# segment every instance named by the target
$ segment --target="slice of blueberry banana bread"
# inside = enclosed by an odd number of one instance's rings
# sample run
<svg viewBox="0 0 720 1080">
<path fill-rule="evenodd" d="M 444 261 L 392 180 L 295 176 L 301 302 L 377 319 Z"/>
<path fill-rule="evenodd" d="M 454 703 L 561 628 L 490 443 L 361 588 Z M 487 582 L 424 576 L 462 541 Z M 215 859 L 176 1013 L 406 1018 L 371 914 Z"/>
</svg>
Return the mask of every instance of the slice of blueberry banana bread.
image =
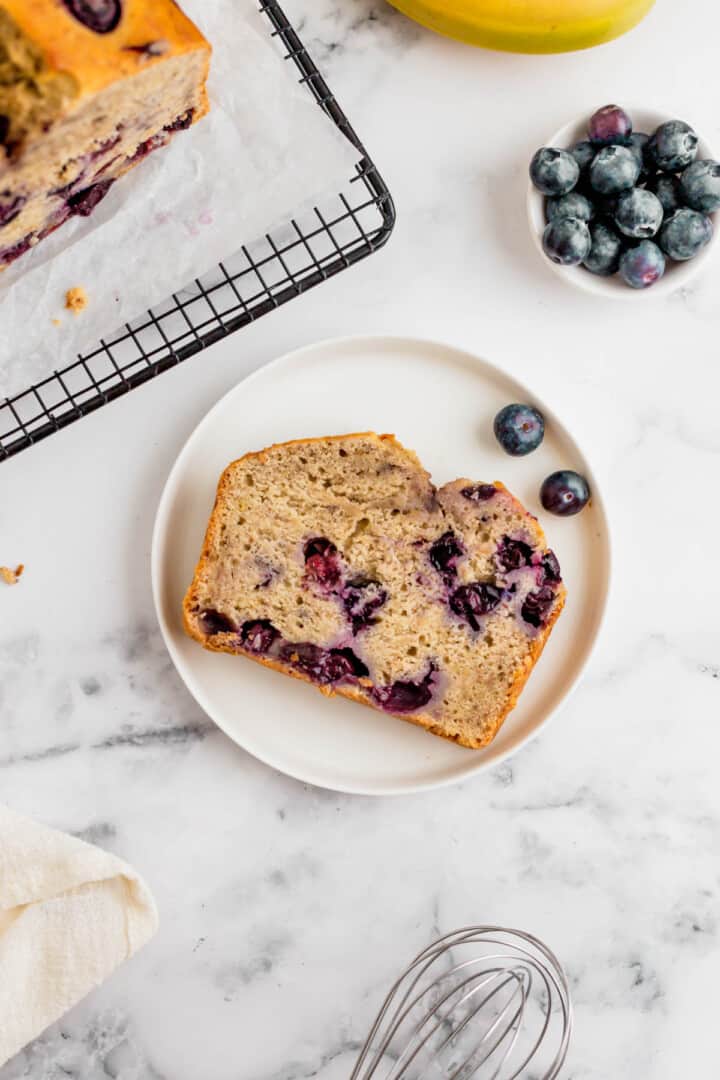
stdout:
<svg viewBox="0 0 720 1080">
<path fill-rule="evenodd" d="M 208 649 L 239 654 L 316 685 L 324 694 L 336 693 L 411 721 L 469 748 L 488 745 L 515 704 L 566 598 L 558 563 L 536 519 L 499 483 L 477 483 L 461 478 L 436 489 L 414 453 L 404 448 L 393 436 L 366 433 L 282 443 L 232 462 L 221 477 L 201 557 L 184 602 L 185 631 Z"/>
<path fill-rule="evenodd" d="M 0 0 L 0 269 L 4 268 L 74 215 L 88 216 L 118 178 L 207 112 L 206 79 L 211 48 L 196 27 L 171 0 Z"/>
</svg>

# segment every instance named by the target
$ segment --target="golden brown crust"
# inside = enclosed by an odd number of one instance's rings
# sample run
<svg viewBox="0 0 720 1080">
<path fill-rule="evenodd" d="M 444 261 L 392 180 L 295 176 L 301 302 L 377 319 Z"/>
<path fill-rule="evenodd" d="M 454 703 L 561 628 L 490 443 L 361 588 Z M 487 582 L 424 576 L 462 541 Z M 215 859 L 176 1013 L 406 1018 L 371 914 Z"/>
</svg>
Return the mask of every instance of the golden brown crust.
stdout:
<svg viewBox="0 0 720 1080">
<path fill-rule="evenodd" d="M 349 434 L 292 440 L 273 444 L 259 451 L 249 452 L 229 464 L 219 478 L 213 509 L 208 522 L 201 553 L 192 582 L 183 600 L 183 624 L 186 633 L 209 651 L 245 657 L 271 669 L 307 683 L 328 697 L 338 695 L 377 710 L 377 706 L 358 685 L 319 685 L 301 670 L 274 658 L 248 652 L 237 648 L 235 634 L 216 634 L 211 641 L 201 633 L 192 617 L 197 608 L 195 589 L 205 570 L 216 539 L 220 521 L 218 509 L 223 501 L 232 474 L 238 465 L 251 459 L 263 461 L 271 451 L 296 445 L 346 440 L 353 437 L 390 442 L 412 458 L 424 475 L 428 476 L 414 453 L 404 448 L 393 434 L 378 435 L 372 432 L 359 432 Z M 398 713 L 383 709 L 388 716 L 404 720 L 469 749 L 482 749 L 492 741 L 508 715 L 515 706 L 526 683 L 540 656 L 565 603 L 566 590 L 563 584 L 558 591 L 558 600 L 547 623 L 530 644 L 529 655 L 517 671 L 508 692 L 506 707 L 492 727 L 485 727 L 479 736 L 450 734 L 439 725 L 436 717 L 426 713 Z M 509 497 L 519 512 L 532 519 L 532 526 L 538 545 L 546 546 L 546 538 L 538 521 L 500 481 L 495 481 L 495 486 Z"/>
<path fill-rule="evenodd" d="M 71 74 L 77 79 L 81 95 L 91 95 L 119 79 L 133 75 L 144 65 L 161 62 L 169 57 L 197 50 L 206 52 L 209 65 L 211 47 L 199 30 L 172 0 L 124 0 L 122 17 L 116 29 L 108 33 L 99 34 L 87 28 L 73 16 L 61 1 L 43 2 L 23 0 L 1 0 L 0 7 L 8 13 L 21 31 L 40 48 L 50 69 Z M 153 42 L 163 43 L 166 48 L 155 57 L 137 50 Z M 206 101 L 203 112 L 208 110 Z"/>
</svg>

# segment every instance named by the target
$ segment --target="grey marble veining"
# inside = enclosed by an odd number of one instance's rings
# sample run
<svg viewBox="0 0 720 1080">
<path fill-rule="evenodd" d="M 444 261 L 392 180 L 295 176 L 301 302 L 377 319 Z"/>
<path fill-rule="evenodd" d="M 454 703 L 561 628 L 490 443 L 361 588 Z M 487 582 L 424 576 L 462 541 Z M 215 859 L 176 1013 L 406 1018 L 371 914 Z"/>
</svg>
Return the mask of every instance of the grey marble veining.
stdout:
<svg viewBox="0 0 720 1080">
<path fill-rule="evenodd" d="M 720 456 L 717 269 L 659 304 L 604 304 L 567 287 L 542 267 L 527 238 L 522 205 L 526 158 L 570 114 L 613 99 L 648 104 L 652 88 L 720 147 L 714 48 L 720 12 L 703 3 L 703 34 L 679 22 L 671 5 L 661 5 L 637 31 L 611 46 L 570 57 L 502 57 L 434 38 L 376 0 L 292 0 L 287 7 L 388 180 L 400 211 L 395 235 L 384 252 L 0 468 L 0 562 L 24 561 L 28 569 L 17 588 L 0 588 L 0 797 L 13 807 L 126 857 L 146 876 L 162 913 L 159 936 L 137 957 L 0 1072 L 2 1080 L 344 1080 L 391 977 L 433 936 L 472 921 L 518 925 L 545 938 L 567 965 L 577 1013 L 566 1080 L 667 1080 L 716 1074 L 715 989 L 720 959 L 720 588 L 716 552 L 720 513 L 716 492 Z M 613 601 L 603 637 L 581 687 L 544 735 L 488 774 L 456 787 L 401 799 L 361 799 L 312 789 L 262 767 L 219 732 L 187 694 L 164 649 L 149 594 L 149 548 L 154 513 L 167 471 L 189 431 L 218 396 L 249 371 L 289 348 L 334 334 L 386 331 L 442 338 L 482 353 L 537 387 L 579 434 L 606 489 L 615 545 Z"/>
</svg>

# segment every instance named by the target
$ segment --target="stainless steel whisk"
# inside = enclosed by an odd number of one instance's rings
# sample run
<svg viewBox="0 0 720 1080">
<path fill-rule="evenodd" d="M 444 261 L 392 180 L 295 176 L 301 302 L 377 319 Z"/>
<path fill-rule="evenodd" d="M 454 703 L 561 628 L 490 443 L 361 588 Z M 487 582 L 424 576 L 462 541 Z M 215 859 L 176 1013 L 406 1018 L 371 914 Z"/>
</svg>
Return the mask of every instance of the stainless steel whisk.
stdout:
<svg viewBox="0 0 720 1080">
<path fill-rule="evenodd" d="M 425 1080 L 430 1077 L 451 1080 L 513 1080 L 523 1075 L 534 1080 L 552 1080 L 557 1077 L 566 1057 L 572 1026 L 572 1011 L 567 978 L 558 959 L 540 940 L 525 932 L 490 926 L 475 926 L 454 931 L 428 946 L 412 962 L 391 989 L 383 1004 L 349 1080 Z"/>
</svg>

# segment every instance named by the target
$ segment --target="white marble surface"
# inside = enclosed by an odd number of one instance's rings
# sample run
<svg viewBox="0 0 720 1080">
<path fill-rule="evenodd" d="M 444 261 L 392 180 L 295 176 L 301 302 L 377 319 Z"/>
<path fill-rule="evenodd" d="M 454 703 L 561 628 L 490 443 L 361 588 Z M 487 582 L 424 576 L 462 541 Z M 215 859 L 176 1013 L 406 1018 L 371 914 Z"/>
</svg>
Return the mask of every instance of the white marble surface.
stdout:
<svg viewBox="0 0 720 1080">
<path fill-rule="evenodd" d="M 308 1080 L 342 1080 L 389 976 L 436 933 L 472 921 L 515 923 L 544 937 L 565 961 L 573 984 L 577 1024 L 566 1074 L 567 1080 L 661 1080 L 716 1075 L 715 990 L 720 955 L 719 624 L 717 475 L 720 462 L 717 268 L 687 292 L 660 302 L 613 305 L 572 291 L 541 265 L 526 236 L 522 198 L 528 153 L 572 113 L 612 100 L 670 107 L 720 147 L 716 50 L 720 8 L 697 0 L 679 8 L 665 0 L 639 29 L 615 44 L 577 56 L 530 58 L 476 52 L 419 31 L 375 0 L 292 0 L 288 7 L 390 183 L 400 211 L 396 234 L 382 253 L 145 387 L 0 467 L 0 561 L 28 564 L 20 586 L 0 592 L 0 797 L 14 808 L 94 840 L 136 864 L 156 891 L 163 925 L 153 944 L 0 1073 L 1 1080 Z M 479 351 L 533 383 L 580 430 L 608 490 L 616 548 L 614 600 L 602 642 L 579 693 L 542 737 L 496 771 L 456 788 L 404 799 L 365 800 L 309 789 L 268 770 L 237 749 L 199 712 L 170 665 L 155 622 L 147 580 L 153 514 L 168 468 L 188 432 L 216 398 L 244 374 L 286 349 L 332 334 L 379 331 L 433 336 Z"/>
</svg>

